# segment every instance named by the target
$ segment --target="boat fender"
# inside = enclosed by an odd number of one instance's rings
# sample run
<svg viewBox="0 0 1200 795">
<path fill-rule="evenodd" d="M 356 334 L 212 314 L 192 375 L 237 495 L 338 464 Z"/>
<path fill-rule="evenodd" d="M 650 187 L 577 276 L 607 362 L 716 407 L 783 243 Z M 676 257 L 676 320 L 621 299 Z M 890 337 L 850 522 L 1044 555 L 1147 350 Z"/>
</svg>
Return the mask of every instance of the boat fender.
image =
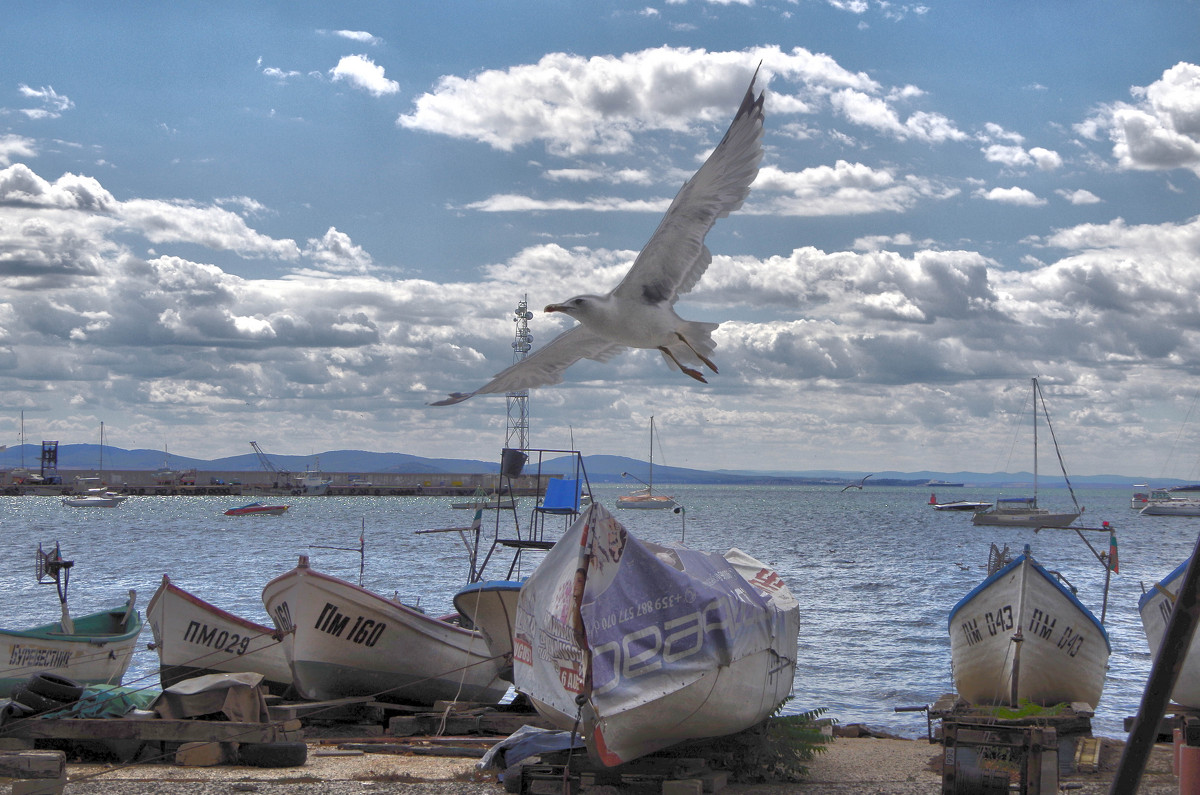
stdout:
<svg viewBox="0 0 1200 795">
<path fill-rule="evenodd" d="M 307 744 L 303 742 L 277 742 L 275 743 L 240 743 L 238 751 L 239 763 L 244 765 L 267 768 L 295 767 L 304 765 L 307 759 Z"/>
<path fill-rule="evenodd" d="M 84 688 L 83 684 L 65 676 L 51 672 L 40 672 L 30 677 L 25 686 L 32 692 L 56 701 L 66 703 L 73 703 L 83 696 Z"/>
</svg>

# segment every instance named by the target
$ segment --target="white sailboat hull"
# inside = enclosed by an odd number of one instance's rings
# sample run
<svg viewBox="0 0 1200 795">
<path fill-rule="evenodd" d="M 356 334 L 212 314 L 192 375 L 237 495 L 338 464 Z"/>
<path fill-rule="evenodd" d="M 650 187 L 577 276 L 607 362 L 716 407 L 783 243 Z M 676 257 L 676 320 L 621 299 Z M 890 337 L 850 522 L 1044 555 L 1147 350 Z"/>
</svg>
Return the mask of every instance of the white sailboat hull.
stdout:
<svg viewBox="0 0 1200 795">
<path fill-rule="evenodd" d="M 164 688 L 184 679 L 207 674 L 253 672 L 263 675 L 263 684 L 269 692 L 283 695 L 291 685 L 292 675 L 282 642 L 276 639 L 274 629 L 224 611 L 177 586 L 165 577 L 147 606 L 147 617 L 154 639 L 154 649 L 160 658 L 160 680 Z"/>
<path fill-rule="evenodd" d="M 735 548 L 722 556 L 675 547 L 667 548 L 635 539 L 602 507 L 595 503 L 563 537 L 521 589 L 514 641 L 514 682 L 544 717 L 567 731 L 579 724 L 592 756 L 611 767 L 688 740 L 732 734 L 752 726 L 767 718 L 791 693 L 798 643 L 799 608 L 785 584 L 771 568 Z M 581 712 L 576 698 L 585 701 Z"/>
<path fill-rule="evenodd" d="M 1078 518 L 1080 514 L 1067 512 L 1057 513 L 1039 509 L 1029 510 L 995 510 L 989 511 L 982 511 L 974 514 L 972 519 L 973 525 L 982 526 L 1030 527 L 1052 527 L 1056 528 L 1067 527 Z"/>
<path fill-rule="evenodd" d="M 278 630 L 292 633 L 292 642 L 285 646 L 293 676 L 293 686 L 302 697 L 316 701 L 356 696 L 372 696 L 381 700 L 430 705 L 439 699 L 497 703 L 507 691 L 507 684 L 499 678 L 503 662 L 491 655 L 481 632 L 468 630 L 339 579 L 312 570 L 302 556 L 300 565 L 266 584 L 262 599 Z"/>
<path fill-rule="evenodd" d="M 1042 705 L 1081 702 L 1095 708 L 1101 696 L 1110 649 L 1107 634 L 1092 613 L 1026 553 L 986 579 L 954 607 L 949 618 L 952 666 L 956 688 L 963 699 L 977 705 L 1015 705 L 1023 700 Z"/>
<path fill-rule="evenodd" d="M 1139 599 L 1139 611 L 1151 654 L 1157 656 L 1165 634 L 1167 624 L 1173 605 L 1172 601 L 1160 588 L 1174 595 L 1179 589 L 1189 561 L 1185 561 Z M 1180 705 L 1194 709 L 1200 709 L 1200 650 L 1200 633 L 1194 635 L 1171 695 L 1171 700 Z"/>
</svg>

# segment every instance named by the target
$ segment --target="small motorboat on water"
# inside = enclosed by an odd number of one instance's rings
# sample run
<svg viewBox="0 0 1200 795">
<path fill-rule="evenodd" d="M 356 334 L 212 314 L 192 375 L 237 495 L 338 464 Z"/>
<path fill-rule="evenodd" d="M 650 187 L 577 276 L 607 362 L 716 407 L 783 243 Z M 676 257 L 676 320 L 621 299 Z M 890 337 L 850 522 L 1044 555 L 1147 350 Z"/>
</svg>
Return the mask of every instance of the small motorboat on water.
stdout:
<svg viewBox="0 0 1200 795">
<path fill-rule="evenodd" d="M 265 505 L 261 503 L 255 502 L 236 508 L 231 508 L 223 513 L 227 516 L 262 515 L 280 515 L 286 512 L 289 506 L 285 505 Z"/>
<path fill-rule="evenodd" d="M 64 506 L 73 507 L 116 507 L 126 500 L 129 496 L 110 491 L 105 488 L 95 488 L 82 495 L 62 497 L 61 501 Z"/>
<path fill-rule="evenodd" d="M 982 501 L 963 500 L 944 502 L 939 502 L 936 497 L 936 493 L 932 493 L 929 501 L 929 505 L 936 510 L 943 511 L 978 511 L 985 510 L 992 507 L 992 502 Z"/>
</svg>

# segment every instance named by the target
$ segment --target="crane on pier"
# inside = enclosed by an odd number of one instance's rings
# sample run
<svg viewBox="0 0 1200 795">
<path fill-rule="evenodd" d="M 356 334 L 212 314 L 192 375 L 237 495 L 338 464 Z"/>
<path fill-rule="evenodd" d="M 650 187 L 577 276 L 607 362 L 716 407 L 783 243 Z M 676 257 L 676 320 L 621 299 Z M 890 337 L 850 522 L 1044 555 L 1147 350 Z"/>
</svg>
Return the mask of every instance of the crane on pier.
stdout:
<svg viewBox="0 0 1200 795">
<path fill-rule="evenodd" d="M 290 488 L 291 472 L 278 469 L 270 460 L 263 451 L 256 441 L 251 441 L 250 444 L 253 448 L 263 470 L 276 476 L 277 480 L 274 486 L 277 487 Z"/>
</svg>

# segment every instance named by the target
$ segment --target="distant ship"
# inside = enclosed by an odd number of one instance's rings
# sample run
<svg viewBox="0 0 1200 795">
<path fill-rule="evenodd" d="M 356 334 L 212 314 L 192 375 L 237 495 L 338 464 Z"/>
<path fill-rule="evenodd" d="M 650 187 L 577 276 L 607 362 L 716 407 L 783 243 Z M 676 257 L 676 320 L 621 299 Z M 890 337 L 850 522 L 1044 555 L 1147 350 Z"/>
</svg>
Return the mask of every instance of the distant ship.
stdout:
<svg viewBox="0 0 1200 795">
<path fill-rule="evenodd" d="M 931 487 L 943 488 L 952 487 L 963 487 L 965 483 L 954 483 L 941 480 L 931 479 L 924 485 Z"/>
</svg>

